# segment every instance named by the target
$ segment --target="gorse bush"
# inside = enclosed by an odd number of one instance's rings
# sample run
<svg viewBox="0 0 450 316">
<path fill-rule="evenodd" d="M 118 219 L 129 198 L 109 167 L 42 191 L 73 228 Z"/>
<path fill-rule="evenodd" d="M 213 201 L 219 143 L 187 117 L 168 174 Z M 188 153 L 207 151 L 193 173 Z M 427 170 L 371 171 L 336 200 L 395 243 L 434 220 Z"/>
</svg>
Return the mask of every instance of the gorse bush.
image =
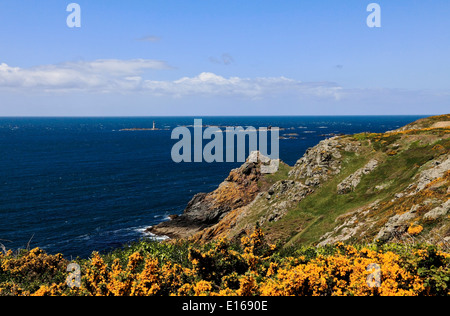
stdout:
<svg viewBox="0 0 450 316">
<path fill-rule="evenodd" d="M 66 277 L 66 270 L 68 263 L 61 254 L 53 255 L 46 254 L 43 250 L 37 248 L 30 251 L 23 251 L 16 254 L 9 250 L 6 254 L 0 254 L 0 295 L 28 295 L 39 290 L 43 284 L 59 284 L 65 281 Z"/>
<path fill-rule="evenodd" d="M 142 241 L 105 255 L 93 253 L 90 259 L 77 261 L 81 269 L 81 287 L 70 288 L 66 283 L 68 261 L 61 255 L 49 255 L 39 249 L 15 254 L 11 252 L 0 255 L 0 295 L 47 296 L 51 295 L 96 296 L 217 296 L 435 296 L 446 296 L 450 294 L 450 255 L 433 246 L 420 245 L 408 246 L 397 244 L 358 246 L 340 244 L 320 248 L 308 247 L 283 249 L 266 243 L 262 232 L 258 227 L 251 235 L 243 237 L 238 244 L 225 239 L 202 245 L 186 241 L 169 243 Z"/>
</svg>

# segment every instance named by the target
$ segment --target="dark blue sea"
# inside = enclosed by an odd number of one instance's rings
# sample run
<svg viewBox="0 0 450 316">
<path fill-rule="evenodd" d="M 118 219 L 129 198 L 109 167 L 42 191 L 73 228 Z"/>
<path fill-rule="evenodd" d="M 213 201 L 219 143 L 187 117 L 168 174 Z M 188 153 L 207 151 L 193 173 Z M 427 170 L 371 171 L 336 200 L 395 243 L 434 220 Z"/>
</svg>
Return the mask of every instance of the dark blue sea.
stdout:
<svg viewBox="0 0 450 316">
<path fill-rule="evenodd" d="M 239 167 L 242 163 L 173 163 L 171 157 L 172 146 L 178 141 L 170 138 L 174 127 L 194 125 L 194 117 L 141 117 L 137 118 L 0 118 L 0 242 L 10 249 L 41 247 L 50 253 L 61 253 L 68 257 L 87 257 L 94 251 L 106 251 L 145 237 L 145 229 L 167 219 L 169 214 L 181 214 L 187 203 L 196 193 L 212 191 L 225 179 L 231 169 Z M 265 127 L 270 126 L 284 128 L 279 134 L 298 134 L 295 139 L 280 139 L 280 158 L 291 166 L 311 147 L 333 134 L 350 134 L 362 132 L 383 132 L 403 126 L 420 118 L 416 116 L 373 116 L 365 117 L 203 117 L 203 125 Z M 154 120 L 160 131 L 121 131 L 122 129 L 151 128 Z"/>
</svg>

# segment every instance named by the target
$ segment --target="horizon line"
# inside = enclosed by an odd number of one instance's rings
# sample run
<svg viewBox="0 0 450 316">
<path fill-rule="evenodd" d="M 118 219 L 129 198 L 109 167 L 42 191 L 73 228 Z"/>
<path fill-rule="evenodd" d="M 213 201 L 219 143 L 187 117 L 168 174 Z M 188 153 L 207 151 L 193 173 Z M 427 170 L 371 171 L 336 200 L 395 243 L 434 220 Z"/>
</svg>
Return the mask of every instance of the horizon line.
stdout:
<svg viewBox="0 0 450 316">
<path fill-rule="evenodd" d="M 14 115 L 6 116 L 1 116 L 0 114 L 0 119 L 5 118 L 185 118 L 208 117 L 230 117 L 234 118 L 247 117 L 384 117 L 407 116 L 424 116 L 428 117 L 432 116 L 447 115 L 445 114 L 370 114 L 366 115 L 362 114 L 351 114 L 329 115 L 322 114 L 312 115 L 157 115 L 153 116 L 149 115 L 85 115 L 32 115 L 29 116 L 23 115 L 12 116 Z"/>
</svg>

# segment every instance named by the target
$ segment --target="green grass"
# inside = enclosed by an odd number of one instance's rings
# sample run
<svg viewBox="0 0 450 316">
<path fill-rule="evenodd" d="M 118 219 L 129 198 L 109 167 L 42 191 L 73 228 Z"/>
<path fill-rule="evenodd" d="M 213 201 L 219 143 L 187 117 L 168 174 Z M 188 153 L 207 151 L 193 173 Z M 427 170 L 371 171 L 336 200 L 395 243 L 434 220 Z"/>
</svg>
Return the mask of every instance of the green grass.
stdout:
<svg viewBox="0 0 450 316">
<path fill-rule="evenodd" d="M 333 229 L 335 225 L 335 219 L 340 215 L 348 211 L 361 206 L 361 200 L 357 197 L 355 192 L 345 195 L 337 195 L 337 185 L 344 180 L 348 176 L 364 166 L 368 161 L 367 157 L 361 156 L 357 156 L 352 153 L 347 153 L 341 174 L 326 183 L 323 187 L 319 188 L 316 192 L 306 198 L 299 204 L 297 209 L 292 211 L 286 219 L 292 221 L 294 217 L 305 212 L 315 219 L 308 227 L 297 235 L 293 237 L 290 243 L 294 243 L 311 244 L 319 239 L 325 233 Z"/>
<path fill-rule="evenodd" d="M 341 206 L 348 210 L 348 205 L 342 202 L 337 203 L 336 199 L 348 201 L 347 197 L 337 195 L 337 185 L 349 175 L 365 165 L 369 161 L 366 157 L 352 153 L 346 152 L 342 154 L 344 162 L 343 167 L 344 172 L 325 183 L 325 185 L 317 190 L 299 203 L 296 208 L 290 211 L 279 221 L 268 226 L 271 231 L 280 231 L 297 232 L 294 236 L 290 233 L 284 235 L 291 240 L 290 244 L 295 243 L 308 243 L 309 238 L 308 234 L 316 230 L 317 225 L 322 225 L 326 224 L 326 227 L 333 226 L 329 219 L 333 222 L 336 217 L 343 212 L 340 212 Z M 335 209 L 336 205 L 341 205 L 340 209 Z M 333 217 L 333 213 L 339 214 Z M 320 231 L 327 228 L 323 227 Z"/>
<path fill-rule="evenodd" d="M 277 172 L 274 174 L 268 174 L 264 175 L 264 180 L 268 182 L 268 183 L 272 185 L 279 181 L 285 180 L 289 177 L 289 173 L 292 169 L 292 167 L 282 162 L 280 162 L 279 168 Z"/>
<path fill-rule="evenodd" d="M 437 154 L 432 149 L 436 143 L 423 145 L 414 142 L 413 146 L 393 156 L 388 156 L 382 153 L 383 149 L 379 147 L 380 151 L 359 155 L 345 153 L 342 172 L 302 201 L 282 219 L 278 222 L 268 226 L 272 231 L 283 230 L 298 231 L 295 235 L 290 234 L 290 239 L 287 245 L 299 244 L 310 245 L 315 243 L 326 233 L 333 230 L 337 225 L 335 221 L 338 216 L 368 205 L 376 201 L 387 201 L 392 199 L 393 195 L 404 190 L 410 183 L 419 170 L 418 166 L 422 165 L 435 158 Z M 337 195 L 337 185 L 348 176 L 365 165 L 368 161 L 376 156 L 380 164 L 373 172 L 362 177 L 361 181 L 354 192 L 344 195 Z M 375 187 L 384 183 L 391 184 L 384 189 L 377 191 Z M 437 142 L 444 146 L 448 146 L 448 140 L 441 140 Z M 388 145 L 399 140 L 398 138 L 394 137 L 387 142 Z"/>
</svg>

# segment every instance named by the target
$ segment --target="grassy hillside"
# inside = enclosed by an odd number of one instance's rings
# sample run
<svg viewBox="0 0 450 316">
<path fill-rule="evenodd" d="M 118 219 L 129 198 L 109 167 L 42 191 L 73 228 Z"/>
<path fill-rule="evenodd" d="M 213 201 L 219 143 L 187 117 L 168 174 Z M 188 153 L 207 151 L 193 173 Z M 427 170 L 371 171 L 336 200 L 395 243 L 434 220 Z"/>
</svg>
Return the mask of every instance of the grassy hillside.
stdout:
<svg viewBox="0 0 450 316">
<path fill-rule="evenodd" d="M 431 136 L 425 144 L 415 140 L 403 149 L 394 153 L 390 152 L 389 145 L 393 143 L 407 143 L 403 137 L 396 135 L 378 138 L 381 135 L 373 135 L 366 140 L 371 140 L 373 151 L 358 155 L 348 155 L 344 161 L 343 172 L 314 193 L 301 202 L 293 213 L 307 214 L 320 219 L 291 239 L 289 243 L 296 242 L 314 244 L 326 233 L 333 229 L 336 225 L 336 219 L 340 216 L 378 201 L 378 204 L 388 203 L 397 194 L 403 191 L 410 185 L 422 166 L 428 162 L 448 152 L 450 145 L 450 139 L 438 140 Z M 376 157 L 380 162 L 378 167 L 372 172 L 362 178 L 360 183 L 354 191 L 346 195 L 336 195 L 336 187 L 339 182 L 368 162 L 369 158 Z M 363 238 L 355 236 L 353 241 L 369 241 L 374 234 L 365 234 Z M 392 207 L 386 207 L 378 211 L 379 215 L 388 215 Z M 446 150 L 432 150 L 437 146 L 442 146 Z M 411 199 L 411 207 L 419 201 L 416 199 Z M 377 185 L 383 186 L 383 189 L 376 190 Z M 427 132 L 426 134 L 436 136 L 434 132 Z M 445 199 L 448 195 L 443 195 L 439 198 Z M 379 144 L 385 140 L 386 144 Z M 384 222 L 380 221 L 379 226 Z M 449 187 L 447 182 L 445 187 Z"/>
<path fill-rule="evenodd" d="M 309 151 L 294 167 L 284 166 L 276 175 L 265 175 L 265 183 L 272 183 L 272 187 L 259 194 L 252 203 L 245 207 L 232 211 L 216 225 L 196 237 L 200 240 L 207 240 L 221 237 L 237 238 L 257 224 L 262 228 L 270 241 L 283 243 L 287 246 L 298 245 L 314 245 L 337 241 L 364 243 L 374 242 L 384 229 L 392 234 L 382 237 L 383 241 L 419 240 L 423 242 L 440 243 L 448 247 L 450 243 L 450 231 L 449 212 L 445 210 L 449 198 L 450 130 L 446 123 L 450 116 L 446 115 L 421 120 L 399 130 L 383 134 L 366 133 L 336 137 L 323 142 Z M 408 222 L 391 224 L 397 228 L 392 232 L 384 227 L 397 216 L 411 212 Z M 337 188 L 347 182 L 353 181 L 357 184 L 342 195 Z M 441 216 L 430 219 L 427 213 L 442 206 Z M 376 166 L 373 170 L 361 171 L 374 161 Z"/>
</svg>

